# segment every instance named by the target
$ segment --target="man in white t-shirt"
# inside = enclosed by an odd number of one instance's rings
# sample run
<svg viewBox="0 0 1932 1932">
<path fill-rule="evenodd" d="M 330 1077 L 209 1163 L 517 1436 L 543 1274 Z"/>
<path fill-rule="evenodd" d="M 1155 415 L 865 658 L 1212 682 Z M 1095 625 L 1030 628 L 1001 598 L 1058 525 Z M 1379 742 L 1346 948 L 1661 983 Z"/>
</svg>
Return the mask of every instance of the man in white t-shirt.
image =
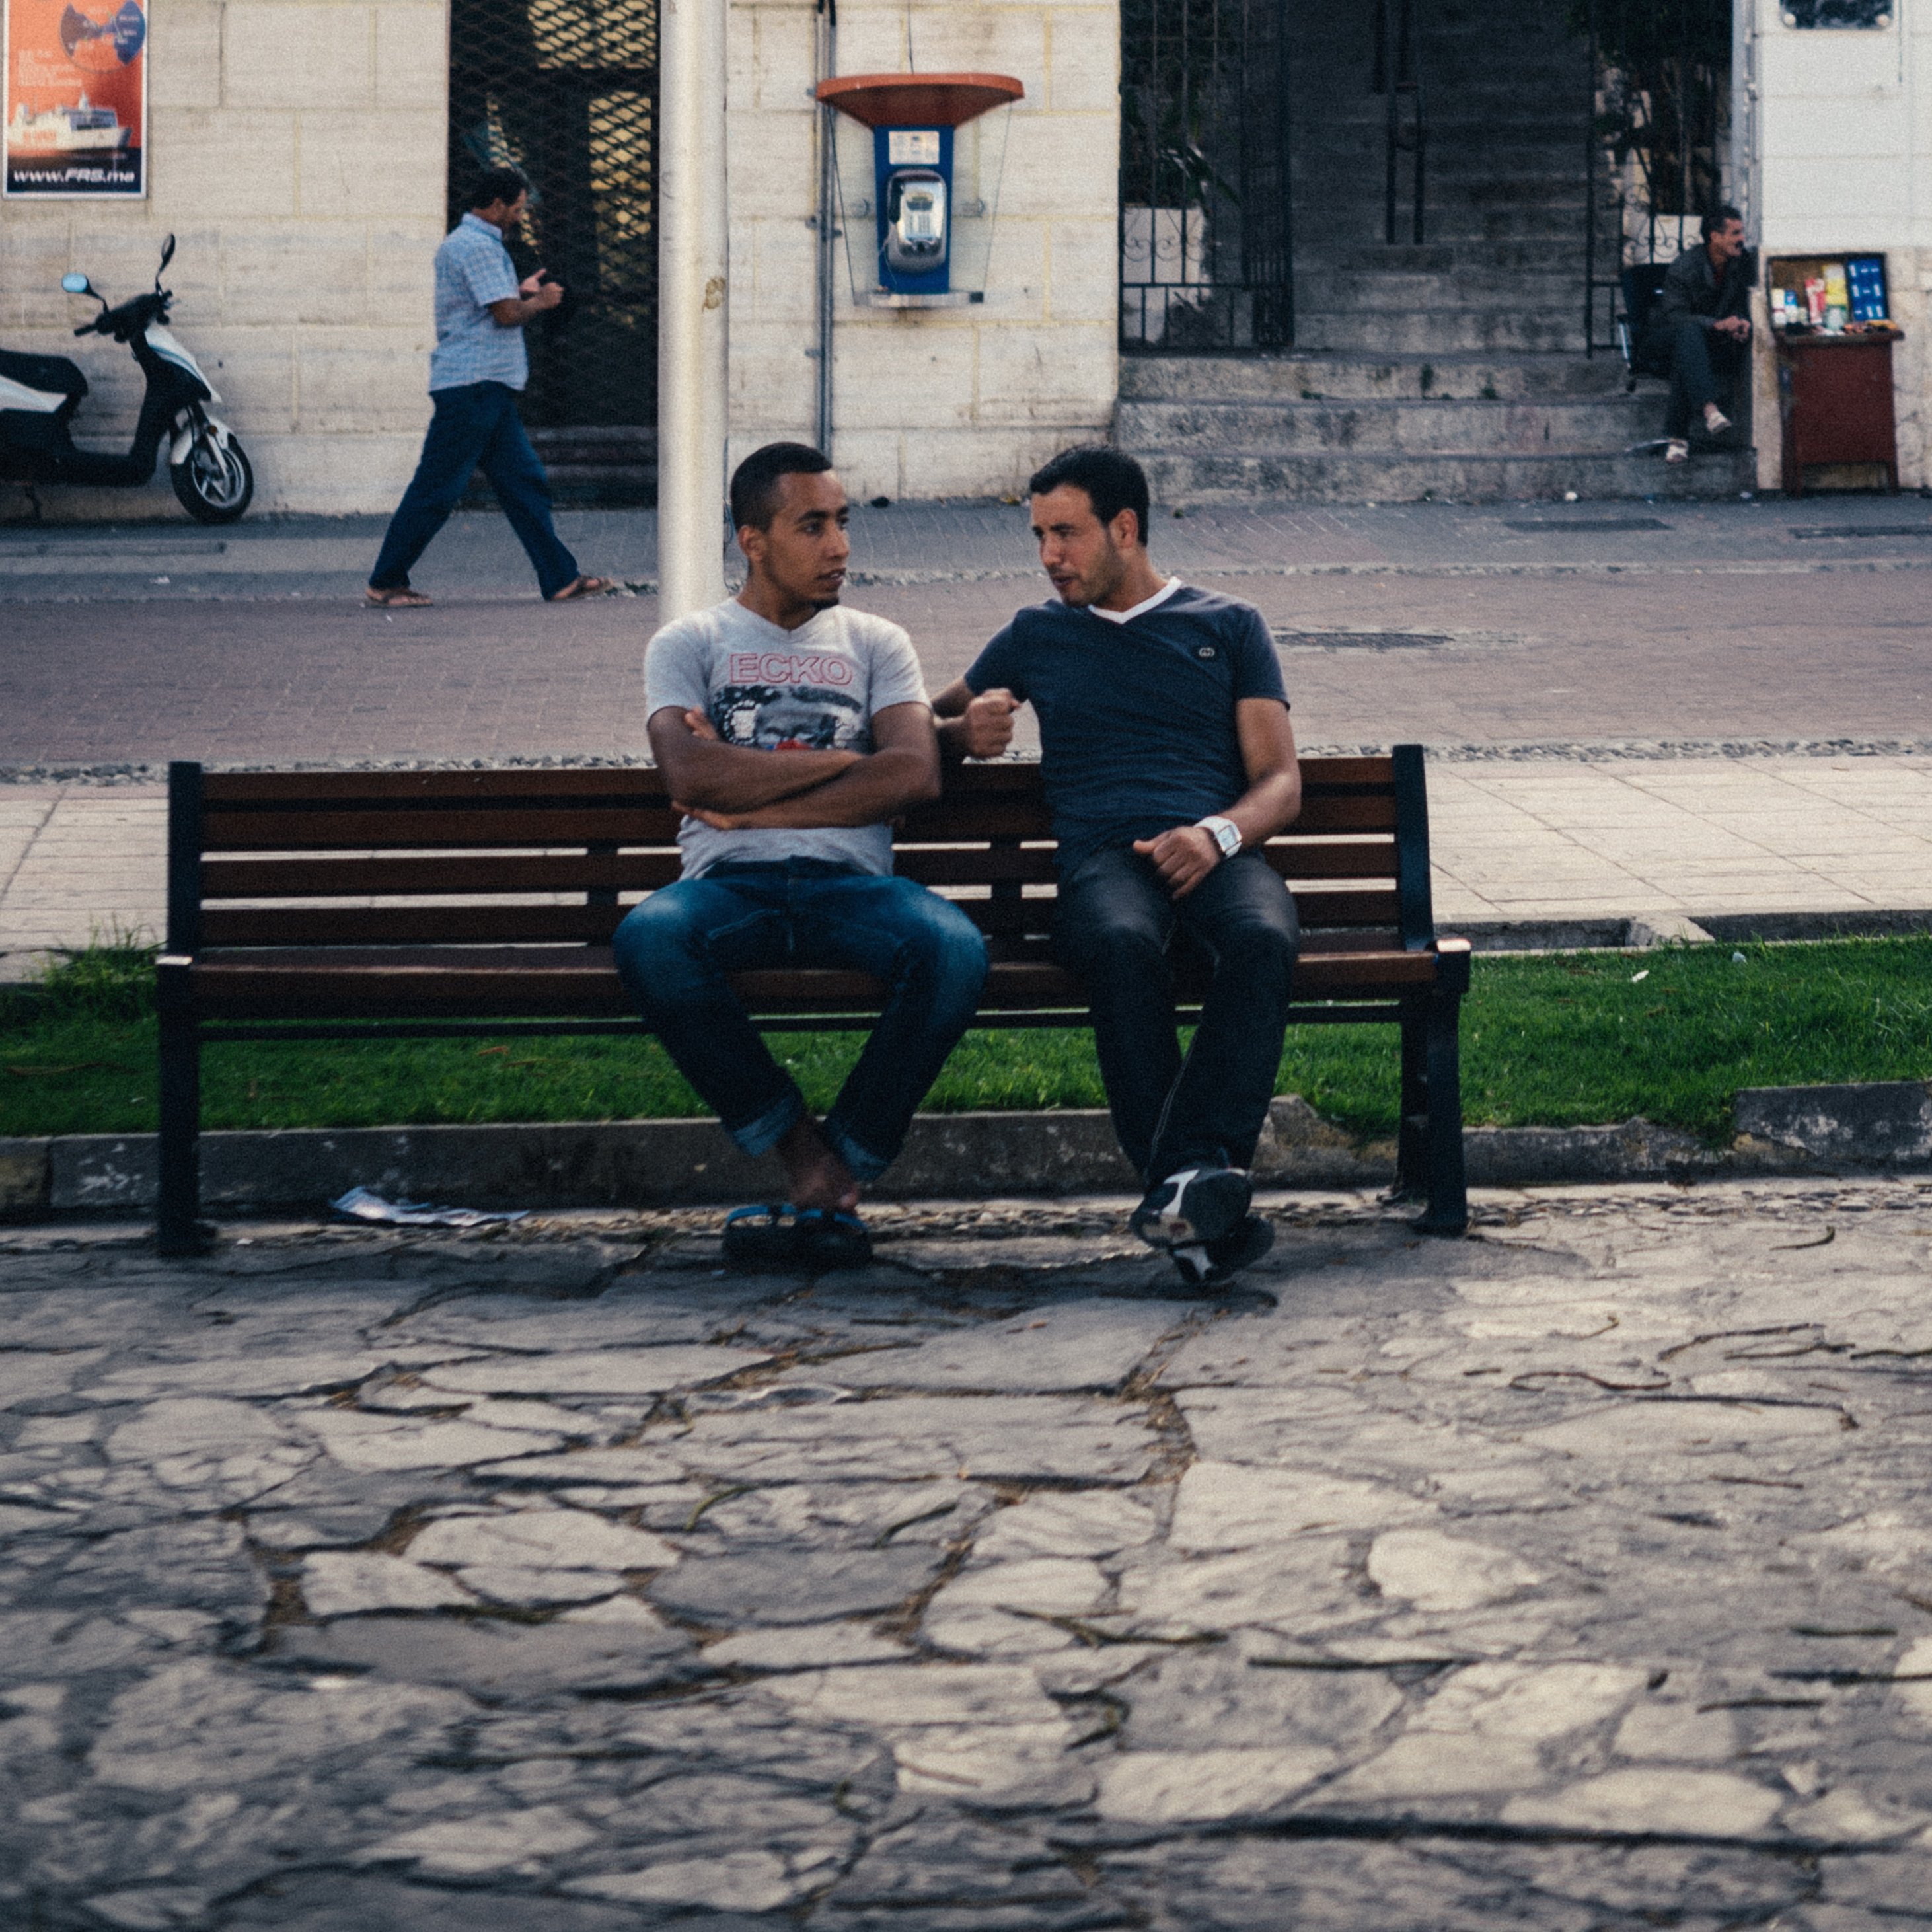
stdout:
<svg viewBox="0 0 1932 1932">
<path fill-rule="evenodd" d="M 839 605 L 848 552 L 847 498 L 824 455 L 802 444 L 772 444 L 748 456 L 731 479 L 731 511 L 749 576 L 738 597 L 664 627 L 646 654 L 647 728 L 655 758 L 681 811 L 682 878 L 646 898 L 624 921 L 614 940 L 617 965 L 632 996 L 680 1069 L 748 1154 L 776 1153 L 786 1171 L 790 1203 L 802 1211 L 846 1215 L 898 1152 L 914 1112 L 976 1011 L 988 964 L 980 933 L 959 908 L 892 872 L 892 819 L 939 794 L 940 759 L 933 717 L 911 640 L 897 625 Z M 872 974 L 890 988 L 881 1018 L 824 1121 L 814 1122 L 795 1082 L 775 1061 L 728 981 L 732 973 L 794 966 L 841 968 Z"/>
</svg>

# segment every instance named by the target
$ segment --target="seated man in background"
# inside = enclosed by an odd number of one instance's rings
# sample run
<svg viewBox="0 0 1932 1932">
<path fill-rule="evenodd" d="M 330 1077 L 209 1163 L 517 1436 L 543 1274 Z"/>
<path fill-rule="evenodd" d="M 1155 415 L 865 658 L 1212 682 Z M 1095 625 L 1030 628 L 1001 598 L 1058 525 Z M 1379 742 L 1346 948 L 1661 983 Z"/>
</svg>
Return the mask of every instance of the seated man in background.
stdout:
<svg viewBox="0 0 1932 1932">
<path fill-rule="evenodd" d="M 892 877 L 892 819 L 940 791 L 939 750 L 918 660 L 902 628 L 839 604 L 849 549 L 846 495 L 823 454 L 800 444 L 772 444 L 746 458 L 730 482 L 730 508 L 749 575 L 739 596 L 664 626 L 650 641 L 645 662 L 648 736 L 672 800 L 682 812 L 681 879 L 648 896 L 622 923 L 614 941 L 617 968 L 644 1019 L 747 1154 L 775 1151 L 784 1167 L 791 1214 L 744 1209 L 727 1223 L 726 1253 L 735 1260 L 808 1266 L 850 1265 L 869 1252 L 854 1210 L 860 1190 L 897 1156 L 914 1112 L 974 1014 L 988 965 L 983 940 L 964 912 L 915 883 Z M 795 1082 L 776 1062 L 728 981 L 733 973 L 789 966 L 842 968 L 873 974 L 890 988 L 881 1018 L 823 1124 L 814 1122 Z"/>
<path fill-rule="evenodd" d="M 1057 598 L 1020 611 L 935 703 L 948 747 L 969 757 L 996 756 L 1010 740 L 1016 704 L 1033 704 L 1042 734 L 1042 780 L 1059 850 L 1056 952 L 1085 986 L 1117 1138 L 1147 1190 L 1132 1225 L 1149 1245 L 1168 1250 L 1189 1285 L 1216 1282 L 1268 1252 L 1273 1231 L 1251 1208 L 1250 1162 L 1275 1089 L 1299 933 L 1292 896 L 1258 848 L 1298 814 L 1301 784 L 1287 699 L 1270 632 L 1252 606 L 1160 577 L 1146 550 L 1150 492 L 1139 464 L 1112 447 L 1067 450 L 1030 478 L 1033 531 Z M 1184 1059 L 1178 1040 L 1171 946 L 1180 933 L 1209 956 L 1214 971 L 1191 1047 Z"/>
<path fill-rule="evenodd" d="M 1678 465 L 1688 460 L 1688 432 L 1700 416 L 1706 433 L 1714 436 L 1732 424 L 1720 405 L 1720 398 L 1735 393 L 1738 377 L 1748 367 L 1748 278 L 1742 218 L 1736 208 L 1725 205 L 1702 218 L 1700 244 L 1682 253 L 1670 268 L 1643 327 L 1643 361 L 1670 375 L 1671 386 L 1666 416 L 1666 462 Z"/>
</svg>

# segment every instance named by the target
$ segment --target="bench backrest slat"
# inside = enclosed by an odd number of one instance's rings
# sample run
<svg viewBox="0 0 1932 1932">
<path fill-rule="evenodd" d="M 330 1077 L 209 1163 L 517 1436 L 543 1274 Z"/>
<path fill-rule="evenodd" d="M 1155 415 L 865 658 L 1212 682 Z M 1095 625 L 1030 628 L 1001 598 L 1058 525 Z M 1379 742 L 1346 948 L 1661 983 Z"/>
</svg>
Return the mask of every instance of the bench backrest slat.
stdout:
<svg viewBox="0 0 1932 1932">
<path fill-rule="evenodd" d="M 185 764 L 171 770 L 170 943 L 179 948 L 604 943 L 635 898 L 677 878 L 676 824 L 658 773 L 648 766 L 385 772 L 208 772 Z M 1266 848 L 1268 861 L 1294 886 L 1304 928 L 1312 934 L 1391 929 L 1408 948 L 1429 943 L 1428 864 L 1421 749 L 1405 746 L 1390 757 L 1310 758 L 1303 761 L 1304 807 L 1298 824 Z M 1051 926 L 1054 858 L 1038 766 L 1015 762 L 950 770 L 944 798 L 910 814 L 896 835 L 896 867 L 902 875 L 954 893 L 1005 958 L 1034 957 Z"/>
</svg>

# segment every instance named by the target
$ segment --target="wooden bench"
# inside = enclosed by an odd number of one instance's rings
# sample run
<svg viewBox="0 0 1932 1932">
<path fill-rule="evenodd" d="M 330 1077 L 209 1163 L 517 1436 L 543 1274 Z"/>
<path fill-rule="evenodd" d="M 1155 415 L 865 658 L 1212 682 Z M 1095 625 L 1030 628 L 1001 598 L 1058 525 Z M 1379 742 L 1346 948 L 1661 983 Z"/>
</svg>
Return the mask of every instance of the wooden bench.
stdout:
<svg viewBox="0 0 1932 1932">
<path fill-rule="evenodd" d="M 609 942 L 630 901 L 677 878 L 676 821 L 652 768 L 221 773 L 182 762 L 170 766 L 167 943 L 158 967 L 160 1071 L 160 1247 L 167 1254 L 200 1251 L 211 1237 L 199 1219 L 200 1051 L 207 1041 L 641 1031 L 614 968 Z M 1470 981 L 1468 943 L 1434 934 L 1422 748 L 1405 745 L 1389 757 L 1306 758 L 1303 814 L 1266 854 L 1294 890 L 1304 934 L 1292 1017 L 1300 1023 L 1393 1022 L 1401 1028 L 1399 1190 L 1427 1198 L 1422 1229 L 1456 1234 L 1467 1226 L 1456 1040 L 1460 1001 Z M 1053 846 L 1036 765 L 1004 762 L 950 770 L 942 800 L 910 815 L 896 836 L 899 872 L 957 897 L 986 935 L 993 962 L 978 1024 L 986 1028 L 1087 1024 L 1079 986 L 1050 960 Z M 761 1025 L 786 1030 L 865 1028 L 880 1009 L 882 987 L 859 972 L 794 970 L 746 973 L 734 983 Z M 1181 964 L 1183 998 L 1198 1001 L 1205 976 L 1200 961 Z"/>
</svg>

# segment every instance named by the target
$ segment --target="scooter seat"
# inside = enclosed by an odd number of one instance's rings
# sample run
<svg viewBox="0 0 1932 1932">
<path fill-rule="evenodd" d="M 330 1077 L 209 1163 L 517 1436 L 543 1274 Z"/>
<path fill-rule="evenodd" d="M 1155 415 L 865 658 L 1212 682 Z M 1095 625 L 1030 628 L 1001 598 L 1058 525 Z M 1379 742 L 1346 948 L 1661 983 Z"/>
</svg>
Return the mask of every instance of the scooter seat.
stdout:
<svg viewBox="0 0 1932 1932">
<path fill-rule="evenodd" d="M 73 400 L 87 395 L 89 388 L 82 371 L 73 361 L 64 357 L 0 350 L 0 376 L 46 394 L 58 394 Z"/>
</svg>

